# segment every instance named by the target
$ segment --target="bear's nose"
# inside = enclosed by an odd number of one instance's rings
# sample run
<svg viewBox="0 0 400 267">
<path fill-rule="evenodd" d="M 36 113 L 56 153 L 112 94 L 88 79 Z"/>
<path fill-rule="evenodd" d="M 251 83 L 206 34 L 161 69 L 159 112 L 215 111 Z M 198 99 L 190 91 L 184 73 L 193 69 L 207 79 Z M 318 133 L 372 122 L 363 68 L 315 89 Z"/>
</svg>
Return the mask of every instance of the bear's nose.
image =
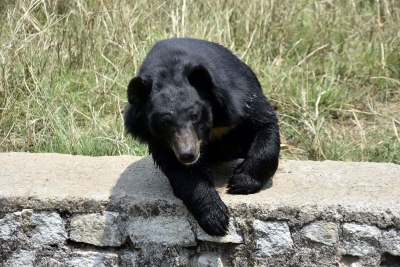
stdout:
<svg viewBox="0 0 400 267">
<path fill-rule="evenodd" d="M 196 157 L 194 151 L 190 151 L 190 150 L 179 154 L 179 158 L 182 162 L 187 163 L 192 163 L 195 159 Z"/>
</svg>

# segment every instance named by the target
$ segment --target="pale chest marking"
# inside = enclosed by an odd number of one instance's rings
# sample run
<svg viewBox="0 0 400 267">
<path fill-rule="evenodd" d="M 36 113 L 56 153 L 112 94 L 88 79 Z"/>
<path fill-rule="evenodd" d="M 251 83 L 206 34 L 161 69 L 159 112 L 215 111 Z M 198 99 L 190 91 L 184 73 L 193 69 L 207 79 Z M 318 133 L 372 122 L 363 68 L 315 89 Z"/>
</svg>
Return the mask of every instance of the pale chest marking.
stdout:
<svg viewBox="0 0 400 267">
<path fill-rule="evenodd" d="M 214 140 L 220 138 L 224 135 L 231 131 L 231 130 L 235 128 L 235 126 L 229 126 L 225 127 L 217 127 L 212 129 L 210 135 L 210 140 Z"/>
</svg>

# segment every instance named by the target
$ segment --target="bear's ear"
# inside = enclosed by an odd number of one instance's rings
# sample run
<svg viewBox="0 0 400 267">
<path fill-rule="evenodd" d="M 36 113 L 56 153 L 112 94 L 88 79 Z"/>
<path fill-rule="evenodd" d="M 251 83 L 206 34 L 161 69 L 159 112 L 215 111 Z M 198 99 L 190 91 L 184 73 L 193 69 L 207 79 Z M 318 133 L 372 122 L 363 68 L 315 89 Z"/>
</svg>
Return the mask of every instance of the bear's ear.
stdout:
<svg viewBox="0 0 400 267">
<path fill-rule="evenodd" d="M 205 67 L 199 65 L 192 68 L 189 73 L 188 76 L 189 83 L 193 86 L 198 89 L 203 89 L 208 90 L 212 89 L 213 85 L 212 77 L 211 76 Z"/>
<path fill-rule="evenodd" d="M 131 104 L 137 104 L 144 100 L 149 94 L 150 92 L 150 88 L 149 84 L 145 80 L 138 76 L 134 78 L 129 82 L 127 90 L 127 94 L 128 102 Z"/>
</svg>

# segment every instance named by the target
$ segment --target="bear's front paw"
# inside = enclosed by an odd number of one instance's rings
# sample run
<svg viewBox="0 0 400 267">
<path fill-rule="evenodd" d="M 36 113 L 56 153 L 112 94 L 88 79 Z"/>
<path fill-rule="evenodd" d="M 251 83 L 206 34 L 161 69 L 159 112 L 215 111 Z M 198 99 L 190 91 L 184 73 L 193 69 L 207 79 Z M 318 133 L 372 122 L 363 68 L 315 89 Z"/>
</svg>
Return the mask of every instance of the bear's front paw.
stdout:
<svg viewBox="0 0 400 267">
<path fill-rule="evenodd" d="M 212 236 L 224 236 L 228 233 L 229 218 L 229 214 L 228 209 L 221 199 L 219 199 L 203 207 L 201 214 L 197 215 L 197 220 L 202 229 L 208 234 Z"/>
<path fill-rule="evenodd" d="M 235 173 L 230 179 L 227 187 L 228 189 L 228 193 L 233 194 L 249 194 L 254 193 L 258 191 L 262 188 L 263 185 L 261 181 L 250 175 L 245 173 Z"/>
</svg>

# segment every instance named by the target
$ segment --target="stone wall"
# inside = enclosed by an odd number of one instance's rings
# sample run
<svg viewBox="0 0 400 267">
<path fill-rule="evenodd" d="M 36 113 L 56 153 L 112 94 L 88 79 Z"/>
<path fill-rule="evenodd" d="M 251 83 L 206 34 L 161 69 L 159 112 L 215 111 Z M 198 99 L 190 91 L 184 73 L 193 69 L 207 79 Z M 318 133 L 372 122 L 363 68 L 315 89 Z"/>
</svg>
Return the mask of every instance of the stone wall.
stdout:
<svg viewBox="0 0 400 267">
<path fill-rule="evenodd" d="M 225 195 L 226 182 L 237 162 L 213 166 L 217 189 L 230 210 L 231 218 L 229 234 L 223 238 L 212 237 L 203 232 L 181 202 L 175 198 L 166 178 L 154 166 L 151 159 L 125 156 L 115 157 L 88 157 L 52 154 L 7 153 L 0 156 L 0 266 L 217 266 L 400 266 L 400 166 L 392 164 L 363 163 L 283 161 L 273 180 L 259 193 L 247 196 Z"/>
</svg>

